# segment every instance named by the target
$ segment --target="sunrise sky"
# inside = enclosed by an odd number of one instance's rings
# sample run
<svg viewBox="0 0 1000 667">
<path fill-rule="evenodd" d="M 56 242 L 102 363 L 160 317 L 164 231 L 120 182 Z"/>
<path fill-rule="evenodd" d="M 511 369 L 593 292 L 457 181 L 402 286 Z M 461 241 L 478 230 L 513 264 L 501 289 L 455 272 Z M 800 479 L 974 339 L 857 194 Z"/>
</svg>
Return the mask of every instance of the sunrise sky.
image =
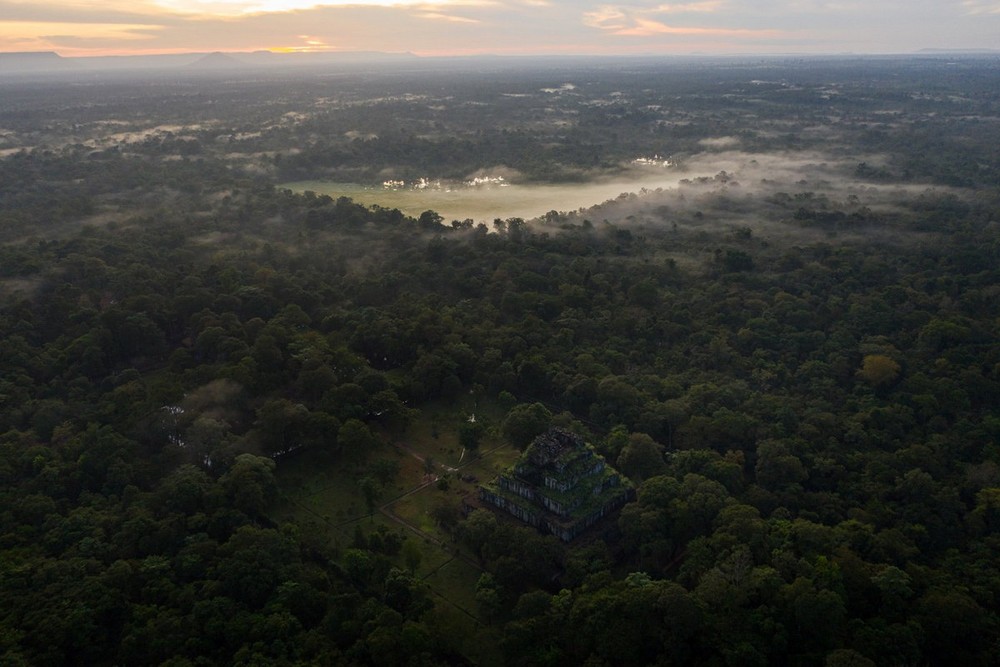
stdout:
<svg viewBox="0 0 1000 667">
<path fill-rule="evenodd" d="M 146 54 L 203 51 L 407 51 L 422 55 L 509 54 L 866 53 L 903 53 L 925 48 L 952 49 L 1000 49 L 1000 0 L 697 0 L 673 3 L 637 1 L 551 0 L 0 0 L 0 51 L 54 51 L 64 56 Z"/>
</svg>

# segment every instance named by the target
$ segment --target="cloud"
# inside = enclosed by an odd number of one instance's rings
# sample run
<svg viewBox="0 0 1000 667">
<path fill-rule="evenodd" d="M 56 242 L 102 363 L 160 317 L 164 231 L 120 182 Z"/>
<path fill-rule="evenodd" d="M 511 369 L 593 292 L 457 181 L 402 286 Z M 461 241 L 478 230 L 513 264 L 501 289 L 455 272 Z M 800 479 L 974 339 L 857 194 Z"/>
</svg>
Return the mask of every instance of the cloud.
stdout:
<svg viewBox="0 0 1000 667">
<path fill-rule="evenodd" d="M 84 0 L 53 0 L 47 1 L 25 0 L 5 0 L 0 3 L 4 16 L 16 15 L 20 10 L 40 10 L 52 13 L 60 12 L 72 15 L 79 11 L 97 12 L 106 14 L 113 13 L 153 13 L 157 11 L 153 0 L 103 0 L 95 5 L 94 1 Z"/>
<path fill-rule="evenodd" d="M 0 47 L 7 40 L 56 40 L 63 36 L 71 36 L 78 39 L 99 40 L 141 40 L 153 38 L 151 33 L 162 30 L 165 26 L 152 24 L 86 23 L 43 22 L 14 21 L 0 20 Z"/>
<path fill-rule="evenodd" d="M 984 15 L 995 14 L 1000 15 L 1000 3 L 995 0 L 964 0 L 963 5 L 966 9 L 966 12 L 971 15 Z"/>
<path fill-rule="evenodd" d="M 162 18 L 163 11 L 152 5 L 151 0 L 110 0 L 97 4 L 83 0 L 64 0 L 41 2 L 18 0 L 0 0 L 0 15 L 3 21 L 46 22 L 73 24 L 93 24 L 134 23 L 149 21 L 151 17 Z"/>
<path fill-rule="evenodd" d="M 425 19 L 438 20 L 456 23 L 470 23 L 474 24 L 482 22 L 480 20 L 437 12 L 419 12 L 418 16 Z"/>
<path fill-rule="evenodd" d="M 728 3 L 723 0 L 707 0 L 701 2 L 670 4 L 661 4 L 647 8 L 634 6 L 604 5 L 583 14 L 582 22 L 586 26 L 599 29 L 616 36 L 639 37 L 649 37 L 659 35 L 700 36 L 757 37 L 771 37 L 781 34 L 777 29 L 755 28 L 730 27 L 726 25 L 688 25 L 660 20 L 661 16 L 673 16 L 682 21 L 687 14 L 715 14 L 725 9 Z"/>
<path fill-rule="evenodd" d="M 713 13 L 718 11 L 723 8 L 727 3 L 723 0 L 708 0 L 700 2 L 672 4 L 661 4 L 652 10 L 657 13 Z"/>
<path fill-rule="evenodd" d="M 614 30 L 612 34 L 624 36 L 637 36 L 641 37 L 659 35 L 723 36 L 775 36 L 781 31 L 771 30 L 762 30 L 692 27 L 672 26 L 658 21 L 635 17 L 632 26 Z"/>
<path fill-rule="evenodd" d="M 433 55 L 485 53 L 567 53 L 576 54 L 720 52 L 897 52 L 929 47 L 1000 48 L 1000 0 L 647 0 L 0 0 L 0 16 L 8 27 L 0 36 L 0 50 L 23 50 L 25 45 L 52 50 L 69 49 L 75 55 L 136 51 L 155 52 L 273 49 L 319 49 L 409 51 Z M 86 46 L 72 39 L 87 38 Z"/>
<path fill-rule="evenodd" d="M 422 7 L 439 7 L 447 5 L 485 5 L 494 4 L 489 0 L 297 0 L 151 0 L 164 10 L 182 14 L 205 16 L 241 16 L 245 15 L 304 11 L 336 7 L 349 8 L 384 7 L 389 8 Z"/>
<path fill-rule="evenodd" d="M 584 13 L 583 18 L 584 25 L 611 31 L 625 29 L 628 24 L 628 18 L 625 12 L 619 7 L 604 6 L 592 11 Z"/>
</svg>

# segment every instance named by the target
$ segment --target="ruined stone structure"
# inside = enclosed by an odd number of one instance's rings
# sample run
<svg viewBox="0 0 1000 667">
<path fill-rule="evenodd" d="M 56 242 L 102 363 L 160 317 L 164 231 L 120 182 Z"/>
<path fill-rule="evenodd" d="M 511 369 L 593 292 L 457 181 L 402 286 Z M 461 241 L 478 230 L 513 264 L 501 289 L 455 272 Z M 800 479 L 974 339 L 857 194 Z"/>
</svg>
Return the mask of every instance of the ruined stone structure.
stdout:
<svg viewBox="0 0 1000 667">
<path fill-rule="evenodd" d="M 607 464 L 603 457 L 598 454 L 577 435 L 560 429 L 551 429 L 546 433 L 536 438 L 517 462 L 492 481 L 480 487 L 480 497 L 485 503 L 506 511 L 526 523 L 556 535 L 565 541 L 570 541 L 598 520 L 622 506 L 634 493 L 631 483 Z"/>
</svg>

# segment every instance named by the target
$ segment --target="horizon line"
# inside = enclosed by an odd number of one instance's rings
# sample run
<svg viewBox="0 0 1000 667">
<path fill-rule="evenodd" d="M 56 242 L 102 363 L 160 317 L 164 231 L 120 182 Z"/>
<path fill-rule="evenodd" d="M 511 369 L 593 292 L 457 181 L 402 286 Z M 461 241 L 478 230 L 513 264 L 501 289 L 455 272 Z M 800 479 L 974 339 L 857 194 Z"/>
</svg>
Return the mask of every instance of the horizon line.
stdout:
<svg viewBox="0 0 1000 667">
<path fill-rule="evenodd" d="M 953 48 L 926 47 L 905 51 L 767 51 L 711 52 L 701 51 L 679 52 L 590 52 L 558 53 L 546 52 L 505 53 L 499 52 L 439 54 L 420 53 L 415 51 L 343 50 L 333 49 L 290 51 L 275 49 L 220 50 L 216 49 L 166 51 L 151 53 L 121 53 L 74 55 L 64 55 L 55 50 L 0 51 L 0 57 L 14 55 L 54 55 L 61 59 L 76 60 L 99 58 L 150 58 L 170 56 L 201 55 L 244 55 L 307 56 L 369 54 L 374 55 L 405 56 L 428 59 L 472 58 L 479 57 L 512 58 L 555 58 L 578 57 L 602 58 L 643 57 L 805 57 L 856 56 L 943 55 L 1000 55 L 1000 48 L 978 47 L 957 47 Z"/>
</svg>

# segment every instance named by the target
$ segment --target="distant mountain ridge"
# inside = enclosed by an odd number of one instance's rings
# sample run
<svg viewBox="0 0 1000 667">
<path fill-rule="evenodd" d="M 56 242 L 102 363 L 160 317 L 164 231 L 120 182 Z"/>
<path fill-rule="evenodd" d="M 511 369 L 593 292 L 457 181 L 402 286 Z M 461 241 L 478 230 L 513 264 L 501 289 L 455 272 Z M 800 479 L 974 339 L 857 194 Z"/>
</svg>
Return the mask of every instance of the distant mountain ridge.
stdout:
<svg viewBox="0 0 1000 667">
<path fill-rule="evenodd" d="M 449 56 L 419 56 L 408 52 L 354 51 L 301 52 L 281 52 L 258 50 L 241 52 L 192 52 L 172 54 L 64 57 L 52 51 L 0 52 L 0 76 L 50 75 L 104 72 L 135 72 L 190 75 L 230 72 L 234 74 L 245 73 L 345 66 L 428 64 L 441 67 L 444 63 L 526 62 L 540 59 L 547 62 L 555 62 L 561 59 L 573 62 L 590 56 L 509 56 L 505 55 Z M 910 53 L 890 54 L 838 54 L 847 57 L 870 57 L 874 58 L 897 57 L 991 57 L 1000 55 L 1000 49 L 965 49 L 925 48 Z M 639 58 L 713 58 L 709 53 L 666 56 L 646 55 Z M 828 54 L 814 54 L 817 58 L 832 57 Z M 766 57 L 784 57 L 788 54 L 772 54 Z M 629 56 L 605 56 L 614 59 Z"/>
<path fill-rule="evenodd" d="M 71 59 L 64 58 L 56 53 L 49 51 L 41 51 L 39 52 L 16 52 L 0 53 L 0 73 L 7 72 L 29 72 L 64 71 L 73 69 L 75 65 Z"/>
<path fill-rule="evenodd" d="M 939 54 L 943 55 L 952 54 L 960 55 L 964 54 L 983 55 L 1000 54 L 1000 49 L 986 48 L 923 48 L 916 52 L 919 54 Z"/>
<path fill-rule="evenodd" d="M 241 68 L 247 66 L 246 63 L 242 62 L 230 55 L 222 52 L 214 52 L 200 58 L 186 67 L 190 68 L 211 69 L 226 69 Z"/>
<path fill-rule="evenodd" d="M 238 52 L 225 52 L 218 51 L 175 54 L 116 56 L 65 57 L 53 52 L 16 52 L 0 53 L 0 74 L 23 74 L 51 72 L 122 70 L 184 70 L 191 71 L 244 70 L 258 68 L 315 67 L 329 65 L 375 63 L 408 62 L 419 60 L 418 56 L 411 53 L 398 53 L 371 51 L 279 53 L 268 51 Z"/>
</svg>

